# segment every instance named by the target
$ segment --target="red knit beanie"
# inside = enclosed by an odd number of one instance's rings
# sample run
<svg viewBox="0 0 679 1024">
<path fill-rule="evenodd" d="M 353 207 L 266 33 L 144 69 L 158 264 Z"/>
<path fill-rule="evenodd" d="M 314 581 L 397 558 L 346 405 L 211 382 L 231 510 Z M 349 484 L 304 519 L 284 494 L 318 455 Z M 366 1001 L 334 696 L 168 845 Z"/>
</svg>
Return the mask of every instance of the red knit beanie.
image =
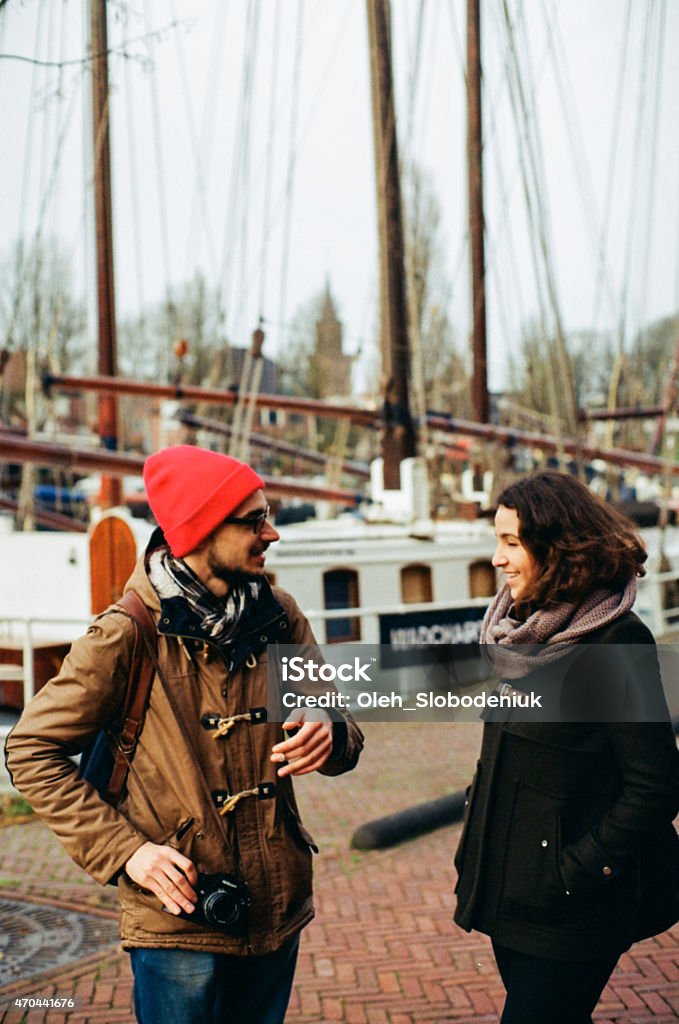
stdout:
<svg viewBox="0 0 679 1024">
<path fill-rule="evenodd" d="M 180 557 L 194 550 L 222 520 L 258 489 L 264 486 L 263 481 L 251 467 L 231 457 L 189 445 L 176 445 L 162 450 L 150 456 L 145 462 L 143 476 L 150 506 L 174 556 Z"/>
</svg>

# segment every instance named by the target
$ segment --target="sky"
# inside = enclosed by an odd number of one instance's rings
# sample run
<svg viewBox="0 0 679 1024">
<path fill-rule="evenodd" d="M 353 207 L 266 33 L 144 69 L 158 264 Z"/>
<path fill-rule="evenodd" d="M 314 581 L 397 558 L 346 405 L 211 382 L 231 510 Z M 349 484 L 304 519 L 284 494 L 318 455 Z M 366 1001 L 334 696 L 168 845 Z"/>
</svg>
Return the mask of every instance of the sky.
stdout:
<svg viewBox="0 0 679 1024">
<path fill-rule="evenodd" d="M 362 0 L 109 0 L 109 27 L 116 283 L 119 320 L 166 296 L 168 290 L 200 270 L 221 293 L 224 334 L 235 344 L 246 345 L 261 315 L 266 332 L 265 352 L 274 357 L 285 348 L 294 314 L 330 283 L 344 325 L 346 350 L 359 353 L 355 382 L 361 387 L 375 369 L 378 296 L 377 226 L 366 15 Z M 617 329 L 628 340 L 645 324 L 679 308 L 679 63 L 679 4 L 653 0 L 486 0 L 482 7 L 490 383 L 496 390 L 506 382 L 507 361 L 527 323 L 541 321 L 549 334 L 557 310 L 567 332 Z M 57 237 L 72 267 L 75 287 L 93 301 L 89 77 L 81 0 L 9 0 L 0 11 L 0 250 L 39 231 Z M 468 347 L 469 307 L 464 88 L 465 6 L 462 0 L 392 0 L 397 115 L 401 160 L 423 171 L 441 209 L 438 228 L 443 286 L 439 291 L 462 351 Z"/>
</svg>

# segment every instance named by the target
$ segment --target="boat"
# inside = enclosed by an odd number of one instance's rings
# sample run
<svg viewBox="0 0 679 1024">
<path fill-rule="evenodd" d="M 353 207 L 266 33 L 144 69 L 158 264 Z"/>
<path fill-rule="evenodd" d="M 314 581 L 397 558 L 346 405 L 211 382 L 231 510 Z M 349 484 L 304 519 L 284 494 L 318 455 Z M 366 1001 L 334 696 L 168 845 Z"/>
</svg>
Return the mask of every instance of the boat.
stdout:
<svg viewBox="0 0 679 1024">
<path fill-rule="evenodd" d="M 451 432 L 506 446 L 544 447 L 557 453 L 622 458 L 626 454 L 594 449 L 588 453 L 580 438 L 545 437 L 487 424 L 488 392 L 485 376 L 484 306 L 479 297 L 484 287 L 483 255 L 476 251 L 476 287 L 481 290 L 473 301 L 476 368 L 474 391 L 479 423 L 462 423 L 447 415 L 428 414 L 417 394 L 418 423 L 410 415 L 407 314 L 404 298 L 403 226 L 393 235 L 398 207 L 398 166 L 392 89 L 383 59 L 390 52 L 388 3 L 370 0 L 374 106 L 379 119 L 375 134 L 378 196 L 388 200 L 380 215 L 383 329 L 382 347 L 387 379 L 382 410 L 355 410 L 326 402 L 306 410 L 336 418 L 361 416 L 366 425 L 381 419 L 385 437 L 382 459 L 374 463 L 370 490 L 358 513 L 281 526 L 282 543 L 271 550 L 267 565 L 273 581 L 291 591 L 309 615 L 320 639 L 326 642 L 381 643 L 399 648 L 454 643 L 462 647 L 477 640 L 479 623 L 496 582 L 491 560 L 495 541 L 487 518 L 454 521 L 431 514 L 422 459 L 417 456 L 416 433 L 428 427 L 428 444 Z M 37 644 L 65 645 L 79 632 L 102 603 L 92 603 L 93 571 L 89 536 L 75 533 L 13 533 L 0 531 L 0 555 L 4 569 L 0 605 L 7 648 L 20 646 L 22 667 L 8 666 L 7 690 L 18 707 L 42 681 L 43 669 L 35 679 Z M 110 451 L 116 430 L 110 397 L 115 387 L 131 389 L 134 382 L 116 378 L 112 347 L 112 280 L 100 280 L 106 322 L 98 378 L 67 378 L 56 368 L 47 381 L 53 389 L 89 387 L 106 396 L 99 428 L 103 449 L 91 455 L 90 468 L 99 459 L 101 471 L 116 480 L 123 473 L 140 473 L 141 459 Z M 638 611 L 660 637 L 677 621 L 676 579 L 679 575 L 679 545 L 671 527 L 647 530 L 652 571 L 640 587 Z M 98 194 L 102 224 L 97 234 L 102 269 L 111 270 L 110 192 L 104 181 Z M 237 417 L 246 422 L 256 404 L 262 406 L 268 396 L 213 388 L 213 398 L 224 406 L 244 403 Z M 75 453 L 49 453 L 35 442 L 24 458 L 47 464 L 78 466 Z M 105 518 L 119 519 L 134 537 L 134 554 L 141 552 L 151 527 L 121 511 Z M 194 392 L 180 380 L 164 385 L 137 382 L 138 395 L 162 387 L 180 405 Z M 482 199 L 478 178 L 481 125 L 478 121 L 470 146 L 470 179 L 476 175 L 475 203 Z M 99 81 L 99 127 L 94 132 L 97 152 L 104 151 L 107 94 Z M 479 492 L 471 485 L 464 496 L 471 507 L 490 503 L 489 486 Z M 478 247 L 484 217 L 477 207 L 469 227 Z M 355 505 L 356 493 L 335 489 L 335 501 Z M 106 2 L 95 2 L 100 32 L 106 20 Z M 2 436 L 4 451 L 19 451 L 19 441 Z M 102 43 L 91 47 L 103 76 L 100 58 L 108 48 Z M 196 401 L 209 401 L 209 388 L 194 388 Z M 664 472 L 669 462 L 647 458 L 646 464 Z M 478 105 L 478 90 L 470 89 L 470 105 Z M 108 503 L 115 505 L 115 493 L 108 491 Z M 304 408 L 305 399 L 296 399 L 296 409 Z M 270 482 L 283 492 L 283 481 Z M 94 161 L 98 169 L 109 159 Z"/>
</svg>

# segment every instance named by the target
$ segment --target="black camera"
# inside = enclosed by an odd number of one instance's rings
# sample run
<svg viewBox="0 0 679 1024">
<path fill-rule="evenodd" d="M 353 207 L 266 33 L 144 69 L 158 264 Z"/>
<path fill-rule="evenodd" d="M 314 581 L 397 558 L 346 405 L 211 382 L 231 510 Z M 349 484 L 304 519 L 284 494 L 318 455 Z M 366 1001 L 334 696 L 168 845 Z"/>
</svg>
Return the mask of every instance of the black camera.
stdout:
<svg viewBox="0 0 679 1024">
<path fill-rule="evenodd" d="M 198 873 L 198 880 L 194 888 L 198 896 L 198 900 L 192 913 L 181 912 L 180 916 L 197 924 L 221 931 L 235 937 L 244 936 L 247 927 L 248 909 L 252 902 L 246 883 L 239 877 L 222 872 L 208 874 Z"/>
</svg>

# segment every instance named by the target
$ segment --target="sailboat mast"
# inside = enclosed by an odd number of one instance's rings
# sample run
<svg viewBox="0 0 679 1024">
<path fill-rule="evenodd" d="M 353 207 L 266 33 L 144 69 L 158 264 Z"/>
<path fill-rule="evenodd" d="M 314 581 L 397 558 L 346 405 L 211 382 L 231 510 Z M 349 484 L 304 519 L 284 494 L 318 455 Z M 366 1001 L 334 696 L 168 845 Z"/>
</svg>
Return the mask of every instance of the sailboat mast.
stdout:
<svg viewBox="0 0 679 1024">
<path fill-rule="evenodd" d="M 98 371 L 100 375 L 115 376 L 117 371 L 116 344 L 116 332 L 111 181 L 110 126 L 106 0 L 89 0 L 90 22 L 90 45 L 92 56 L 92 90 L 94 174 L 98 330 Z M 102 395 L 99 399 L 99 434 L 103 448 L 115 451 L 118 443 L 117 401 L 114 395 Z M 99 500 L 103 507 L 111 507 L 121 503 L 121 484 L 119 478 L 103 476 Z"/>
<path fill-rule="evenodd" d="M 484 240 L 483 177 L 481 72 L 480 0 L 467 0 L 467 147 L 469 224 L 472 300 L 472 340 L 473 362 L 472 397 L 473 410 L 476 420 L 486 424 L 489 420 L 489 404 L 487 374 L 487 343 Z"/>
<path fill-rule="evenodd" d="M 400 462 L 405 458 L 414 456 L 416 451 L 415 434 L 409 403 L 409 348 L 405 269 L 405 253 L 391 53 L 390 0 L 367 0 L 377 193 L 380 269 L 381 352 L 384 378 L 384 412 L 385 424 L 383 437 L 384 487 L 397 490 L 400 486 Z"/>
</svg>

